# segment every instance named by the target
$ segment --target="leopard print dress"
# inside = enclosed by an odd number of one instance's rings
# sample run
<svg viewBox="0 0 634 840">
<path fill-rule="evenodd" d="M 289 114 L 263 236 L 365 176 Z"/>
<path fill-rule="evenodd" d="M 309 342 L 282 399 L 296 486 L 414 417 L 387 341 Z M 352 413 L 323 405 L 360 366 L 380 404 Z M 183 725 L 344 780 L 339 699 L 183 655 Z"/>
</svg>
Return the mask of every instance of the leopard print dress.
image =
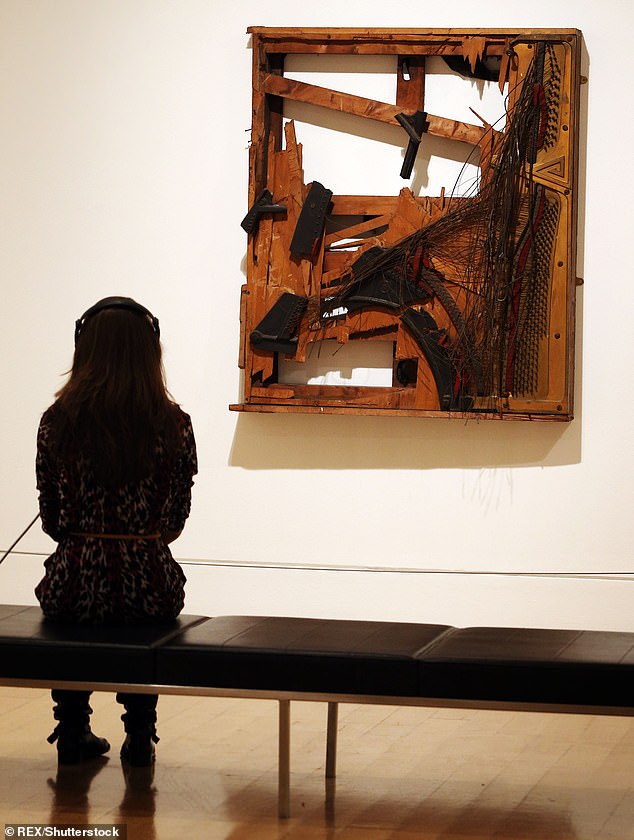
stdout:
<svg viewBox="0 0 634 840">
<path fill-rule="evenodd" d="M 183 607 L 185 576 L 163 539 L 118 539 L 78 536 L 88 534 L 144 535 L 180 532 L 190 512 L 192 479 L 197 471 L 196 447 L 190 417 L 182 411 L 180 418 L 180 449 L 169 470 L 160 470 L 137 483 L 108 490 L 95 481 L 87 464 L 81 462 L 71 471 L 57 464 L 51 449 L 51 413 L 50 409 L 43 415 L 38 432 L 36 470 L 42 527 L 59 545 L 45 563 L 45 575 L 34 590 L 44 613 L 49 618 L 82 623 L 160 621 L 176 617 Z M 164 462 L 162 446 L 158 444 L 157 463 Z"/>
</svg>

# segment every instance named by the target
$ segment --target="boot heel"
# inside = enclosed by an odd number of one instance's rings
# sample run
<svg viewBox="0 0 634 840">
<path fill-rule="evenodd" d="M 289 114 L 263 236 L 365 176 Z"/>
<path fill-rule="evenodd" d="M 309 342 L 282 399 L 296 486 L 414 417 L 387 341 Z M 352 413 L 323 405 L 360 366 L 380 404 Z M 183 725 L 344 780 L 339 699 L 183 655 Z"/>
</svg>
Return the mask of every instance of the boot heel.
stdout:
<svg viewBox="0 0 634 840">
<path fill-rule="evenodd" d="M 155 759 L 155 741 L 159 739 L 151 733 L 134 732 L 127 734 L 120 752 L 121 759 L 133 767 L 147 767 L 151 766 Z"/>
</svg>

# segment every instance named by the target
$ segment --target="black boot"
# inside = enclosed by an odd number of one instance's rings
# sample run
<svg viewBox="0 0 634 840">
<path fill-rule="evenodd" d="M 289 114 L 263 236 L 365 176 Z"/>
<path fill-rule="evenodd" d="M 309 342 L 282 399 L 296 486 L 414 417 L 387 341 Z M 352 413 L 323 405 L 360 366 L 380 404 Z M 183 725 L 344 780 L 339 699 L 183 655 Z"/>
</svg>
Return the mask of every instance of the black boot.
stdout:
<svg viewBox="0 0 634 840">
<path fill-rule="evenodd" d="M 74 764 L 102 755 L 110 749 L 110 745 L 106 739 L 97 737 L 92 733 L 89 722 L 92 711 L 88 701 L 90 696 L 90 692 L 57 690 L 52 690 L 52 699 L 56 704 L 53 710 L 54 718 L 60 722 L 47 740 L 51 743 L 57 741 L 58 763 L 63 765 Z"/>
<path fill-rule="evenodd" d="M 126 712 L 121 718 L 124 723 L 126 737 L 121 749 L 120 757 L 132 767 L 149 767 L 155 759 L 155 745 L 159 740 L 156 731 L 156 710 L 158 695 L 132 694 L 119 693 L 116 698 L 118 702 L 125 706 Z"/>
</svg>

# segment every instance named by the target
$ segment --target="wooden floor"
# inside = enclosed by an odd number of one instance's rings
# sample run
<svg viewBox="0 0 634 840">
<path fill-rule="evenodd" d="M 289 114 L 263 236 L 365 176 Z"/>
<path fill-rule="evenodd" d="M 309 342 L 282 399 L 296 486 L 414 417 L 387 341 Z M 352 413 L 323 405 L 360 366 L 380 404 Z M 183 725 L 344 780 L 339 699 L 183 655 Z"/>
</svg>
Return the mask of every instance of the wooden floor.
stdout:
<svg viewBox="0 0 634 840">
<path fill-rule="evenodd" d="M 336 785 L 326 790 L 324 780 L 325 704 L 292 703 L 292 740 L 291 819 L 277 819 L 277 704 L 273 701 L 163 696 L 159 702 L 159 742 L 153 778 L 143 769 L 125 778 L 118 755 L 121 739 L 120 709 L 110 694 L 93 694 L 93 728 L 114 745 L 109 758 L 58 771 L 55 750 L 44 740 L 52 729 L 50 696 L 42 690 L 0 688 L 0 823 L 64 824 L 126 823 L 128 840 L 198 840 L 291 840 L 490 840 L 634 840 L 634 719 L 565 715 L 344 705 L 340 707 L 338 773 Z"/>
</svg>

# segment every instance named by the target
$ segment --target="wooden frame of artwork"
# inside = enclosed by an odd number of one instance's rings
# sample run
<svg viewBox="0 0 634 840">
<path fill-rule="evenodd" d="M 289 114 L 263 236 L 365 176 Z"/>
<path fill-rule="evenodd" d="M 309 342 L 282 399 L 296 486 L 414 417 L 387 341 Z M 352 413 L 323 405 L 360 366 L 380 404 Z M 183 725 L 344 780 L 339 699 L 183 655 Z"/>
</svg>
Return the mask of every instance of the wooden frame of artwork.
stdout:
<svg viewBox="0 0 634 840">
<path fill-rule="evenodd" d="M 241 295 L 240 367 L 244 370 L 243 398 L 233 411 L 338 413 L 566 420 L 573 418 L 578 138 L 581 35 L 576 29 L 534 30 L 313 29 L 252 27 L 253 75 L 253 116 L 249 166 L 249 211 L 242 224 L 247 232 L 247 279 Z M 309 184 L 304 183 L 301 126 L 284 118 L 284 103 L 305 102 L 325 113 L 335 111 L 392 127 L 403 134 L 402 189 L 396 195 L 372 195 L 372 161 L 368 161 L 368 195 L 337 195 L 328 189 L 328 173 Z M 295 382 L 282 379 L 280 371 L 288 359 L 300 365 L 324 342 L 347 344 L 386 341 L 391 355 L 390 381 L 380 386 Z M 394 104 L 285 77 L 286 56 L 299 55 L 394 56 Z M 501 88 L 506 108 L 502 129 L 475 114 L 469 123 L 427 112 L 425 105 L 426 62 L 441 58 L 452 73 Z M 438 195 L 414 195 L 409 180 L 420 146 L 435 136 L 479 162 L 477 183 L 468 195 L 454 195 L 443 188 Z"/>
</svg>

